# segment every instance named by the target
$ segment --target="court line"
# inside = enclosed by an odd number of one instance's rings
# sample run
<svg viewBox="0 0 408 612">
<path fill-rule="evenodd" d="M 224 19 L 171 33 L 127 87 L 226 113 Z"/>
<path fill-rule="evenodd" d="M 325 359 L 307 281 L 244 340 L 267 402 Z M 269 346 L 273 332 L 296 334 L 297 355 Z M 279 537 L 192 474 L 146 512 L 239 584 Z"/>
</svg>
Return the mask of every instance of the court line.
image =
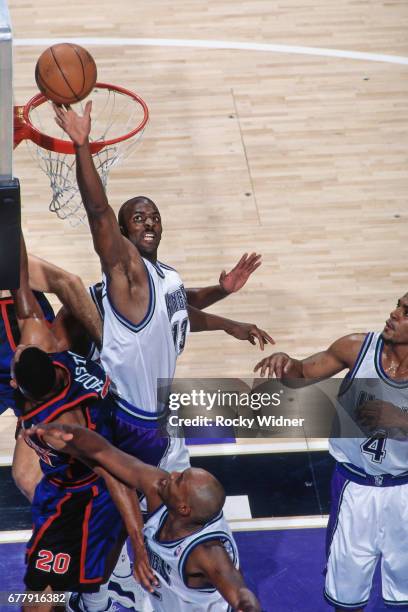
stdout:
<svg viewBox="0 0 408 612">
<path fill-rule="evenodd" d="M 238 444 L 234 443 L 208 444 L 200 444 L 188 445 L 190 455 L 196 457 L 230 455 L 265 454 L 284 452 L 326 451 L 328 450 L 328 440 L 322 439 L 314 440 L 301 440 L 260 442 Z M 12 464 L 12 455 L 0 455 L 0 466 L 8 466 Z"/>
<path fill-rule="evenodd" d="M 315 528 L 326 528 L 329 516 L 310 516 L 290 517 L 255 519 L 239 520 L 229 519 L 229 523 L 233 531 L 255 531 L 292 529 Z M 32 534 L 32 530 L 17 530 L 15 531 L 6 531 L 0 532 L 0 544 L 5 543 L 10 543 L 27 542 Z"/>
<path fill-rule="evenodd" d="M 17 530 L 15 531 L 6 531 L 0 532 L 0 543 L 6 543 L 27 542 L 32 534 L 32 530 Z"/>
<path fill-rule="evenodd" d="M 256 531 L 292 529 L 315 528 L 326 528 L 328 521 L 328 515 L 322 516 L 309 516 L 273 518 L 242 520 L 229 520 L 228 523 L 233 531 Z"/>
<path fill-rule="evenodd" d="M 12 464 L 12 455 L 0 455 L 0 467 L 3 466 L 8 466 Z"/>
<path fill-rule="evenodd" d="M 199 444 L 188 445 L 188 449 L 191 456 L 198 457 L 209 456 L 232 455 L 241 455 L 267 453 L 267 454 L 285 452 L 305 452 L 309 449 L 305 440 L 292 440 L 290 441 L 279 441 L 244 443 L 240 444 L 233 443 Z M 320 441 L 308 450 L 314 451 L 321 450 L 328 450 L 328 442 Z"/>
<path fill-rule="evenodd" d="M 239 50 L 306 55 L 339 58 L 408 65 L 408 57 L 393 55 L 346 50 L 277 44 L 231 41 L 192 39 L 136 38 L 92 37 L 77 37 L 73 38 L 15 38 L 13 42 L 14 46 L 35 46 L 44 47 L 63 42 L 68 42 L 88 46 L 138 46 L 173 47 L 221 50 Z"/>
</svg>

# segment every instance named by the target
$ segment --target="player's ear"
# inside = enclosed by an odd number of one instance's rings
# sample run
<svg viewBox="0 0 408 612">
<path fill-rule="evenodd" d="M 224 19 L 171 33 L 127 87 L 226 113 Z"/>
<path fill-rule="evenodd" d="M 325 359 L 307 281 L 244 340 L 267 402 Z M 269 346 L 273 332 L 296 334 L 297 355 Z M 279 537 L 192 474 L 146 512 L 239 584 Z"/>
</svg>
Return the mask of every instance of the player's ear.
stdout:
<svg viewBox="0 0 408 612">
<path fill-rule="evenodd" d="M 187 517 L 191 514 L 191 510 L 190 506 L 184 503 L 180 503 L 177 509 L 179 514 L 185 517 Z"/>
<path fill-rule="evenodd" d="M 18 385 L 15 379 L 11 377 L 9 385 L 10 383 L 10 385 L 13 389 L 17 389 L 18 387 Z"/>
</svg>

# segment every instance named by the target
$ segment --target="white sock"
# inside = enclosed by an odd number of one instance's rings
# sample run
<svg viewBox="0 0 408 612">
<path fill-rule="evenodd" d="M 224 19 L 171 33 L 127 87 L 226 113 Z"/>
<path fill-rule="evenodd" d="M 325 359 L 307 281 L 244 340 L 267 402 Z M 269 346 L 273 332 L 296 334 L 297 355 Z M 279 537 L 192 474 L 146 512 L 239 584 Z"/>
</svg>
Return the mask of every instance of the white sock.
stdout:
<svg viewBox="0 0 408 612">
<path fill-rule="evenodd" d="M 118 577 L 126 577 L 131 576 L 132 572 L 129 555 L 128 554 L 126 541 L 121 551 L 116 565 L 113 571 L 113 574 Z"/>
<path fill-rule="evenodd" d="M 108 588 L 108 583 L 104 583 L 106 584 L 101 585 L 99 591 L 94 593 L 82 593 L 81 598 L 81 603 L 86 612 L 103 612 L 107 609 L 109 601 Z"/>
</svg>

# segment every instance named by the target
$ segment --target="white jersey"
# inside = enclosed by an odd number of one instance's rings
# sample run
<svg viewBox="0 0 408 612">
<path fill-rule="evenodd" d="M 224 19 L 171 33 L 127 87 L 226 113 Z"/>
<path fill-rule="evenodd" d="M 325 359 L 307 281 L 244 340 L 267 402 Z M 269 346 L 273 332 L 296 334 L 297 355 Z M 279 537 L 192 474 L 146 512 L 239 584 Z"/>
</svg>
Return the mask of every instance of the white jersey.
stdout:
<svg viewBox="0 0 408 612">
<path fill-rule="evenodd" d="M 381 364 L 383 345 L 381 333 L 368 333 L 355 364 L 343 384 L 338 398 L 341 406 L 347 414 L 353 415 L 356 408 L 366 401 L 375 399 L 389 402 L 408 412 L 408 382 L 396 381 L 388 377 Z M 401 439 L 396 439 L 387 437 L 357 438 L 331 438 L 329 442 L 329 451 L 338 462 L 351 464 L 371 475 L 377 475 L 390 474 L 394 476 L 400 476 L 408 471 L 408 439 L 401 435 Z"/>
<path fill-rule="evenodd" d="M 222 542 L 235 567 L 239 567 L 238 551 L 231 531 L 224 517 L 222 512 L 195 533 L 177 541 L 167 542 L 160 542 L 158 537 L 169 512 L 165 506 L 160 506 L 151 516 L 146 523 L 144 530 L 146 545 L 151 566 L 159 580 L 160 586 L 155 588 L 155 593 L 150 595 L 152 605 L 155 612 L 225 612 L 233 610 L 216 589 L 210 586 L 202 589 L 190 588 L 186 583 L 185 568 L 190 554 L 198 545 L 209 541 L 218 540 Z"/>
<path fill-rule="evenodd" d="M 148 275 L 150 297 L 147 312 L 140 323 L 135 325 L 123 316 L 113 305 L 108 294 L 105 276 L 103 279 L 101 295 L 99 301 L 95 287 L 91 289 L 91 293 L 103 319 L 103 344 L 100 358 L 103 366 L 113 382 L 113 390 L 118 395 L 120 407 L 143 420 L 154 420 L 163 412 L 164 406 L 159 404 L 157 395 L 158 379 L 173 380 L 177 358 L 184 348 L 189 328 L 186 293 L 179 275 L 175 270 L 159 262 L 155 264 L 143 259 Z"/>
</svg>

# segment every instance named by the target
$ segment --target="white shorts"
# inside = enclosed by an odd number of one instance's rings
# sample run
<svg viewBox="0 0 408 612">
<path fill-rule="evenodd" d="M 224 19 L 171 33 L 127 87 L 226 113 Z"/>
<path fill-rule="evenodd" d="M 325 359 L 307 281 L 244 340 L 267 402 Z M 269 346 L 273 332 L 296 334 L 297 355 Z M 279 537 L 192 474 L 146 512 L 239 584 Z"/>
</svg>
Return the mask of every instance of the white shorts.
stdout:
<svg viewBox="0 0 408 612">
<path fill-rule="evenodd" d="M 184 437 L 177 438 L 179 437 L 170 436 L 169 448 L 160 462 L 159 467 L 160 468 L 169 472 L 176 471 L 183 471 L 188 468 L 191 467 L 189 454 Z"/>
<path fill-rule="evenodd" d="M 382 594 L 385 604 L 391 607 L 408 610 L 408 484 L 398 486 L 380 487 L 360 485 L 335 472 L 332 485 L 332 510 L 328 530 L 328 552 L 325 594 L 327 601 L 333 605 L 346 610 L 354 610 L 365 606 L 369 599 L 376 562 L 381 562 L 382 584 Z"/>
</svg>

